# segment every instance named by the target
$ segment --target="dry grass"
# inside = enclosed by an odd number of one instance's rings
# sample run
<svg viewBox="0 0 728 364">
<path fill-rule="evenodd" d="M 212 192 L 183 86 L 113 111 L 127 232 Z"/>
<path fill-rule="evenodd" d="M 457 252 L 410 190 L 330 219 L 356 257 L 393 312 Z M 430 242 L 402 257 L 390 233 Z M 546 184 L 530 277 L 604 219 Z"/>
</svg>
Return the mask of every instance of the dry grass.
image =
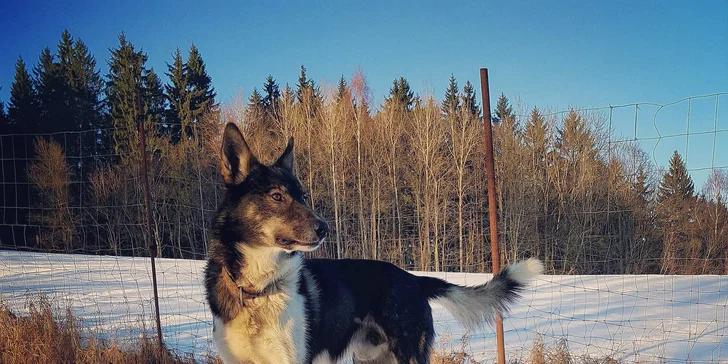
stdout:
<svg viewBox="0 0 728 364">
<path fill-rule="evenodd" d="M 60 312 L 54 310 L 48 300 L 41 297 L 33 300 L 28 304 L 28 315 L 20 317 L 13 314 L 4 302 L 0 302 L 0 363 L 7 364 L 48 363 L 83 363 L 94 364 L 107 363 L 190 364 L 197 363 L 222 364 L 218 357 L 208 355 L 195 361 L 192 357 L 180 357 L 172 353 L 164 347 L 160 347 L 154 339 L 144 335 L 132 342 L 121 345 L 110 340 L 97 339 L 94 335 L 86 334 L 68 308 Z M 619 364 L 618 360 L 609 357 L 599 358 L 572 355 L 569 351 L 568 342 L 562 339 L 550 346 L 545 345 L 542 335 L 536 335 L 532 349 L 524 363 L 537 364 Z M 466 338 L 458 349 L 448 344 L 438 350 L 434 350 L 430 358 L 432 364 L 474 364 L 479 363 L 466 352 L 467 341 Z M 520 359 L 512 363 L 522 363 Z"/>
<path fill-rule="evenodd" d="M 547 350 L 544 343 L 542 335 L 536 335 L 530 354 L 530 364 L 547 364 Z"/>
<path fill-rule="evenodd" d="M 452 352 L 438 351 L 434 350 L 430 357 L 430 364 L 477 364 L 478 362 L 476 361 L 466 353 L 462 352 Z"/>
<path fill-rule="evenodd" d="M 91 364 L 102 363 L 114 364 L 119 363 L 179 364 L 196 363 L 192 358 L 182 358 L 169 352 L 165 347 L 159 347 L 156 341 L 144 335 L 131 343 L 122 345 L 106 340 L 99 339 L 91 335 L 84 335 L 83 330 L 69 308 L 59 314 L 53 310 L 48 300 L 40 298 L 29 303 L 28 315 L 22 317 L 14 315 L 5 303 L 0 303 L 0 363 L 9 364 L 44 363 L 87 363 Z M 204 361 L 210 363 L 217 363 L 219 359 L 210 357 Z"/>
<path fill-rule="evenodd" d="M 534 342 L 527 363 L 534 364 L 617 364 L 620 362 L 610 357 L 596 358 L 584 355 L 580 356 L 576 356 L 570 353 L 568 346 L 568 341 L 565 339 L 558 339 L 552 348 L 547 347 L 541 335 L 535 335 Z"/>
</svg>

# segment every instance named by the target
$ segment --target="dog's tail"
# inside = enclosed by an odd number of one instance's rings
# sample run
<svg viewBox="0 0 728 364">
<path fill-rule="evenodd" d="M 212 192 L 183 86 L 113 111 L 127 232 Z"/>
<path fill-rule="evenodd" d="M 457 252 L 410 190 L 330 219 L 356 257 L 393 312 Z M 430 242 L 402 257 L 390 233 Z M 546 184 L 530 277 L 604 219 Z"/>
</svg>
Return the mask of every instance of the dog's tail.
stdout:
<svg viewBox="0 0 728 364">
<path fill-rule="evenodd" d="M 441 304 L 452 313 L 454 317 L 468 329 L 475 328 L 492 321 L 497 310 L 504 312 L 508 310 L 508 305 L 516 300 L 519 296 L 519 292 L 532 280 L 543 271 L 543 265 L 539 260 L 532 258 L 507 267 L 495 276 L 492 280 L 482 285 L 467 287 L 452 284 L 438 278 L 426 277 L 419 277 L 419 284 L 424 293 L 428 298 Z"/>
</svg>

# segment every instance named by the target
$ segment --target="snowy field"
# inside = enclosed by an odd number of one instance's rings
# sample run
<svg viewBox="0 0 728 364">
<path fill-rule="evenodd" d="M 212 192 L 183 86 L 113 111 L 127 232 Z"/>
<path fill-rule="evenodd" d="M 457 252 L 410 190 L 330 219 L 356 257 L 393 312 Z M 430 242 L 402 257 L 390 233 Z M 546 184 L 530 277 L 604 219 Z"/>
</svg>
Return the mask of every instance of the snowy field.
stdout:
<svg viewBox="0 0 728 364">
<path fill-rule="evenodd" d="M 699 362 L 728 363 L 728 276 L 565 276 L 543 275 L 529 288 L 504 321 L 507 358 L 511 360 L 526 360 L 536 334 L 541 334 L 547 346 L 553 346 L 559 338 L 566 339 L 571 354 L 587 354 L 594 357 L 610 357 L 627 362 Z M 29 295 L 45 294 L 61 307 L 70 306 L 86 327 L 98 334 L 119 340 L 138 334 L 139 327 L 154 328 L 150 262 L 148 258 L 71 255 L 0 251 L 0 299 L 9 303 L 13 310 L 23 312 Z M 198 357 L 215 351 L 211 341 L 211 319 L 205 303 L 202 282 L 204 261 L 157 259 L 161 320 L 167 345 L 181 353 L 191 353 Z M 483 332 L 465 333 L 448 312 L 433 305 L 438 347 L 465 351 L 486 363 L 494 362 L 494 331 L 489 328 Z M 471 285 L 486 282 L 491 276 L 486 274 L 433 273 L 414 273 L 420 275 L 438 276 L 454 283 Z"/>
</svg>

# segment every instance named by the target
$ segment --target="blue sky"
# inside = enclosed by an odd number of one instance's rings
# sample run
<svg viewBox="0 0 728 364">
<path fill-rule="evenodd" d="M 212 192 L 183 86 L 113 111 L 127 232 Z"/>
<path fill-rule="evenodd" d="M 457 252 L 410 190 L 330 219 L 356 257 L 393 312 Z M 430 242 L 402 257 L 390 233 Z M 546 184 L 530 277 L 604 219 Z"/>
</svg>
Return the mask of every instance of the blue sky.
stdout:
<svg viewBox="0 0 728 364">
<path fill-rule="evenodd" d="M 0 15 L 0 100 L 8 101 L 16 57 L 20 56 L 33 65 L 45 45 L 54 48 L 64 28 L 85 41 L 106 74 L 106 59 L 120 32 L 149 55 L 149 64 L 162 74 L 176 47 L 186 50 L 193 41 L 199 47 L 222 102 L 242 89 L 247 93 L 260 86 L 269 73 L 281 83 L 295 84 L 302 63 L 315 80 L 335 82 L 342 73 L 349 78 L 356 68 L 361 66 L 379 103 L 395 77 L 405 76 L 419 93 L 428 88 L 441 98 L 452 72 L 462 85 L 467 79 L 478 85 L 478 68 L 489 67 L 492 99 L 502 92 L 514 100 L 518 96 L 527 108 L 534 106 L 556 108 L 605 106 L 648 101 L 664 103 L 688 96 L 728 91 L 728 1 L 575 1 L 381 2 L 208 2 L 181 0 L 167 3 L 134 1 L 114 2 L 84 1 L 51 2 L 9 1 Z M 728 153 L 719 148 L 717 161 L 710 151 L 698 147 L 728 142 L 728 132 L 688 139 L 662 140 L 656 157 L 661 164 L 667 157 L 662 154 L 689 146 L 689 168 L 701 168 L 690 162 L 710 159 L 713 166 L 728 165 Z M 686 131 L 686 103 L 662 111 L 658 116 L 662 135 Z M 693 122 L 713 127 L 714 103 L 700 101 L 699 106 L 692 106 Z M 633 135 L 634 112 L 613 121 L 618 134 Z M 646 113 L 640 125 L 638 137 L 656 136 L 651 114 Z M 720 100 L 719 129 L 728 127 L 728 96 Z"/>
</svg>

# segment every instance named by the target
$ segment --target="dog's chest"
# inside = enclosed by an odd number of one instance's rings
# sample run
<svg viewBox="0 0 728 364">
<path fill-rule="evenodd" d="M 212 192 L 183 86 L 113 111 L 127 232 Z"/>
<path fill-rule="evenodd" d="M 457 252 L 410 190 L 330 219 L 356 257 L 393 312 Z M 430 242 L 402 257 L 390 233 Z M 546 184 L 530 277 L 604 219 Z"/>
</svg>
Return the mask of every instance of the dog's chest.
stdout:
<svg viewBox="0 0 728 364">
<path fill-rule="evenodd" d="M 214 321 L 214 340 L 219 352 L 225 363 L 246 363 L 267 364 L 304 363 L 306 352 L 306 327 L 304 299 L 295 289 L 287 291 L 291 293 L 284 292 L 246 302 L 246 306 L 236 318 L 225 324 L 215 316 Z"/>
</svg>

